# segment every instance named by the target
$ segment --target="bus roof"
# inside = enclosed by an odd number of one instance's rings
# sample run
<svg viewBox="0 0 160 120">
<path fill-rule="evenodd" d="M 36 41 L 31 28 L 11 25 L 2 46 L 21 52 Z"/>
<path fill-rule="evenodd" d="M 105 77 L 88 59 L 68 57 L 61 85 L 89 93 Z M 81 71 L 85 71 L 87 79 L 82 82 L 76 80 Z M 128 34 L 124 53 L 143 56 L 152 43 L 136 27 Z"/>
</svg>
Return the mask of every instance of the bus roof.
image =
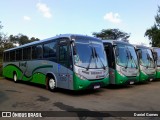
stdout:
<svg viewBox="0 0 160 120">
<path fill-rule="evenodd" d="M 64 37 L 68 38 L 77 37 L 75 36 L 80 37 L 84 37 L 93 38 L 95 37 L 86 36 L 88 35 L 84 36 L 86 35 L 74 34 L 61 34 L 54 37 L 52 37 L 45 39 L 41 40 L 29 43 L 16 47 L 5 50 L 4 52 L 13 50 L 25 47 L 30 46 L 41 43 L 53 40 L 53 39 L 64 38 Z M 98 40 L 100 39 L 96 38 L 94 39 L 98 39 Z"/>
<path fill-rule="evenodd" d="M 151 49 L 149 47 L 142 45 L 134 45 L 136 49 L 137 48 L 147 49 Z"/>
<path fill-rule="evenodd" d="M 103 43 L 107 43 L 116 44 L 121 44 L 132 45 L 132 44 L 122 41 L 116 40 L 102 40 Z"/>
<path fill-rule="evenodd" d="M 152 49 L 160 49 L 159 47 L 149 47 Z"/>
</svg>

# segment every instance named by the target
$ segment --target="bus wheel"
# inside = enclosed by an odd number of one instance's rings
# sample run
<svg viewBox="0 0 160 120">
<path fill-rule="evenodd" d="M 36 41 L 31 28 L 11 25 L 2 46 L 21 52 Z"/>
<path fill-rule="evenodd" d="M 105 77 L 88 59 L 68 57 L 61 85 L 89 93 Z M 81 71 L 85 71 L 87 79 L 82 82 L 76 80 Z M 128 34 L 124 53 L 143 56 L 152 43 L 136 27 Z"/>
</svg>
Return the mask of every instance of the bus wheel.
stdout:
<svg viewBox="0 0 160 120">
<path fill-rule="evenodd" d="M 53 92 L 54 90 L 55 92 L 56 87 L 56 83 L 54 79 L 52 78 L 48 78 L 48 86 L 49 90 Z"/>
<path fill-rule="evenodd" d="M 13 75 L 13 79 L 16 84 L 18 80 L 17 79 L 17 74 L 15 72 Z"/>
</svg>

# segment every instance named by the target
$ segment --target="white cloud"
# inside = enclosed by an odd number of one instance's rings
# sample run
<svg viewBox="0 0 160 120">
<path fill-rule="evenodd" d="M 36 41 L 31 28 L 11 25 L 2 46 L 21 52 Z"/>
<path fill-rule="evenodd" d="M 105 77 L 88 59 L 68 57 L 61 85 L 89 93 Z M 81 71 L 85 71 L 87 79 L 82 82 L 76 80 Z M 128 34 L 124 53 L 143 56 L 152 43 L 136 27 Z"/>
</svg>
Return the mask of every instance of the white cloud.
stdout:
<svg viewBox="0 0 160 120">
<path fill-rule="evenodd" d="M 42 3 L 40 3 L 40 2 L 36 4 L 36 6 L 41 13 L 42 13 L 44 17 L 49 18 L 53 17 L 52 16 L 51 11 L 50 13 L 50 9 L 46 4 Z"/>
<path fill-rule="evenodd" d="M 110 21 L 110 22 L 118 24 L 121 23 L 120 15 L 118 13 L 114 13 L 111 12 L 107 13 L 106 14 L 104 17 L 104 19 Z"/>
<path fill-rule="evenodd" d="M 23 16 L 23 19 L 27 21 L 30 21 L 32 19 L 28 16 Z"/>
</svg>

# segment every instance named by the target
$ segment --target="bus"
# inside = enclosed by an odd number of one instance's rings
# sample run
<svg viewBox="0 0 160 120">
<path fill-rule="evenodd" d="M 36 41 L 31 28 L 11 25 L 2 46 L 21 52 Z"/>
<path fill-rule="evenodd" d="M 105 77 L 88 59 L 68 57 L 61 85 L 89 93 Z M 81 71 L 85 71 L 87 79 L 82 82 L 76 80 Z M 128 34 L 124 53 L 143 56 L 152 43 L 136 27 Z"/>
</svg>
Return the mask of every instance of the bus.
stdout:
<svg viewBox="0 0 160 120">
<path fill-rule="evenodd" d="M 160 48 L 156 47 L 151 47 L 151 48 L 153 55 L 156 67 L 156 79 L 159 79 L 160 77 Z"/>
<path fill-rule="evenodd" d="M 99 88 L 108 85 L 109 81 L 108 65 L 105 54 L 102 41 L 96 38 L 87 36 L 72 34 L 62 34 L 64 35 L 59 35 L 51 38 L 30 43 L 14 48 L 9 49 L 4 51 L 3 60 L 3 75 L 4 77 L 13 79 L 16 82 L 21 80 L 24 81 L 36 83 L 45 85 L 48 90 L 53 91 L 57 88 L 62 88 L 72 90 L 98 89 Z"/>
<path fill-rule="evenodd" d="M 139 70 L 138 61 L 136 53 L 134 46 L 128 43 L 123 41 L 111 40 L 102 40 L 104 45 L 105 50 L 107 58 L 108 58 L 109 74 L 109 80 L 110 78 L 109 84 L 118 85 L 124 85 L 133 84 L 137 82 L 139 78 Z"/>
<path fill-rule="evenodd" d="M 152 52 L 150 48 L 142 45 L 135 45 L 135 47 L 136 49 L 139 62 L 140 74 L 139 78 L 139 82 L 150 81 L 154 80 L 156 76 L 156 70 L 154 61 Z"/>
</svg>

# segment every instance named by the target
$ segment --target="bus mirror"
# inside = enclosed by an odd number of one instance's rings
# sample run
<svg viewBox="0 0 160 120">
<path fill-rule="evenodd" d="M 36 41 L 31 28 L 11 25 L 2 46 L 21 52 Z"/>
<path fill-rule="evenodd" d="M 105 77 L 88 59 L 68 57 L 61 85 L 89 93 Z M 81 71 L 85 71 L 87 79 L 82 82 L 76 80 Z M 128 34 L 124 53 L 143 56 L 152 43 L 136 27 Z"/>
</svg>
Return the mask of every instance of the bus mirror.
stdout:
<svg viewBox="0 0 160 120">
<path fill-rule="evenodd" d="M 117 57 L 118 55 L 119 57 L 119 48 L 117 47 L 115 52 Z"/>
<path fill-rule="evenodd" d="M 74 40 L 72 40 L 71 39 L 70 44 L 73 44 L 74 42 Z"/>
<path fill-rule="evenodd" d="M 153 56 L 155 61 L 158 59 L 157 52 L 153 52 Z"/>
<path fill-rule="evenodd" d="M 118 46 L 114 44 L 115 45 L 111 45 L 114 47 Z"/>
<path fill-rule="evenodd" d="M 73 46 L 73 55 L 77 55 L 77 52 L 75 46 Z"/>
<path fill-rule="evenodd" d="M 141 58 L 142 58 L 142 52 L 140 50 L 138 53 L 138 57 Z"/>
<path fill-rule="evenodd" d="M 140 48 L 139 50 L 137 47 L 136 52 L 140 50 Z"/>
<path fill-rule="evenodd" d="M 107 45 L 105 45 L 104 48 L 107 49 L 110 47 Z"/>
</svg>

